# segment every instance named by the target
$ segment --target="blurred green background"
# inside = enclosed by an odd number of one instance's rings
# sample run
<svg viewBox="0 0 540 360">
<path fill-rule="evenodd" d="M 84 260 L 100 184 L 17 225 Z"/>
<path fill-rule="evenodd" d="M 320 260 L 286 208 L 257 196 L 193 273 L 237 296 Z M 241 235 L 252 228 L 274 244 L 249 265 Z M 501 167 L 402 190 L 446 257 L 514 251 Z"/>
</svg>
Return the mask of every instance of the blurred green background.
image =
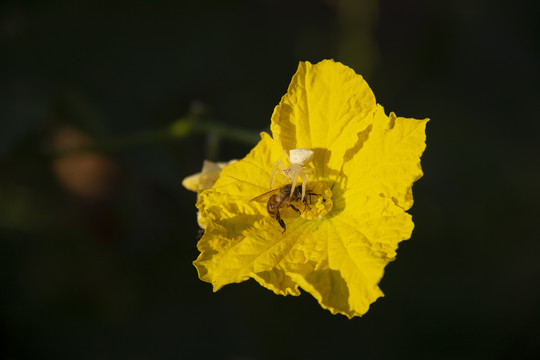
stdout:
<svg viewBox="0 0 540 360">
<path fill-rule="evenodd" d="M 539 121 L 540 1 L 428 1 L 408 0 L 244 1 L 79 2 L 60 1 L 3 1 L 0 6 L 0 357 L 11 359 L 139 359 L 416 358 L 530 358 L 540 353 L 540 238 L 538 205 L 540 201 Z M 385 109 L 406 117 L 429 118 L 427 148 L 421 162 L 426 176 L 414 185 L 415 205 L 412 210 L 416 227 L 411 240 L 401 244 L 396 261 L 389 265 L 381 286 L 387 296 L 376 301 L 364 317 L 351 320 L 324 311 L 310 295 L 280 297 L 250 281 L 212 293 L 211 285 L 200 281 L 191 263 L 197 256 L 196 195 L 180 187 L 182 178 L 200 170 L 204 158 L 222 161 L 245 156 L 251 146 L 212 135 L 196 134 L 174 141 L 158 141 L 102 152 L 54 159 L 51 152 L 159 130 L 188 114 L 202 114 L 198 121 L 214 121 L 255 132 L 268 129 L 271 113 L 285 92 L 300 59 L 315 62 L 329 57 L 342 62 L 364 76 Z"/>
</svg>

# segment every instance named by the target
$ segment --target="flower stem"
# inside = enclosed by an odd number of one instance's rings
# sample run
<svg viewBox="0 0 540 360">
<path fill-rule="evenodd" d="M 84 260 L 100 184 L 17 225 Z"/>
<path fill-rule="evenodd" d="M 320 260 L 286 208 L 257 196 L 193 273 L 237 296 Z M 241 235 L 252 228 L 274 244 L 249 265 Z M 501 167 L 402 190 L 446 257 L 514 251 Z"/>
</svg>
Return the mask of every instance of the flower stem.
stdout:
<svg viewBox="0 0 540 360">
<path fill-rule="evenodd" d="M 255 132 L 243 129 L 233 128 L 217 122 L 203 120 L 197 116 L 189 115 L 175 121 L 167 127 L 150 131 L 146 131 L 114 139 L 106 139 L 94 142 L 92 145 L 82 147 L 58 152 L 52 154 L 52 157 L 68 155 L 81 152 L 90 151 L 95 151 L 112 152 L 171 141 L 181 139 L 194 134 L 206 134 L 231 140 L 253 146 L 259 141 L 259 134 Z"/>
</svg>

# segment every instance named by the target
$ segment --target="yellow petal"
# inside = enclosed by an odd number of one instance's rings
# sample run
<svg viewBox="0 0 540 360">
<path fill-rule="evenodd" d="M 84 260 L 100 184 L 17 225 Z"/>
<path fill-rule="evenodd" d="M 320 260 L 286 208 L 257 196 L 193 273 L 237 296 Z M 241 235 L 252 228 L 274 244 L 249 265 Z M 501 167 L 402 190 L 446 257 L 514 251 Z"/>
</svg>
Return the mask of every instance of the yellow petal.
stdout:
<svg viewBox="0 0 540 360">
<path fill-rule="evenodd" d="M 345 152 L 356 143 L 358 132 L 368 126 L 376 107 L 375 97 L 365 80 L 350 68 L 332 60 L 325 60 L 313 65 L 308 62 L 301 62 L 296 73 L 293 77 L 287 92 L 273 112 L 271 129 L 274 139 L 279 140 L 286 151 L 296 148 L 306 148 L 315 151 L 314 164 L 317 171 L 316 176 L 326 178 L 330 176 L 336 176 L 339 172 Z"/>
<path fill-rule="evenodd" d="M 354 147 L 349 150 L 348 158 L 343 165 L 342 172 L 344 179 L 344 193 L 351 199 L 358 196 L 383 196 L 393 200 L 406 211 L 413 205 L 412 190 L 412 184 L 422 176 L 422 171 L 420 165 L 420 158 L 425 148 L 425 129 L 428 119 L 420 120 L 397 117 L 393 112 L 389 116 L 385 115 L 383 107 L 379 105 L 368 127 L 358 134 L 358 140 Z"/>
<path fill-rule="evenodd" d="M 182 181 L 182 185 L 189 190 L 198 192 L 212 187 L 216 181 L 222 169 L 226 166 L 237 161 L 238 160 L 232 160 L 228 162 L 212 162 L 204 159 L 202 171 L 193 175 L 187 177 Z"/>
</svg>

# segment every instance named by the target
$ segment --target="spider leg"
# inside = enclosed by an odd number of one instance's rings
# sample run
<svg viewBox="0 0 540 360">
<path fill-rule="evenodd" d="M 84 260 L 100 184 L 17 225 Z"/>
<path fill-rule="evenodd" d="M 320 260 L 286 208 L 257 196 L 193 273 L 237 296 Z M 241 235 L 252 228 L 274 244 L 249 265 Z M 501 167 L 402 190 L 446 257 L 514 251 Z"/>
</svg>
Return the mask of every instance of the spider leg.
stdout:
<svg viewBox="0 0 540 360">
<path fill-rule="evenodd" d="M 290 158 L 286 151 L 285 150 L 283 151 L 289 163 L 291 163 Z"/>
<path fill-rule="evenodd" d="M 309 181 L 313 179 L 314 177 L 314 171 L 311 169 L 304 169 L 303 172 L 306 176 L 307 174 L 307 181 Z"/>
<path fill-rule="evenodd" d="M 301 174 L 302 182 L 302 194 L 301 201 L 303 201 L 306 193 L 307 180 L 307 176 L 305 174 Z"/>
<path fill-rule="evenodd" d="M 271 173 L 270 180 L 270 189 L 273 189 L 274 187 L 274 181 L 277 170 L 278 164 L 282 171 L 283 169 L 283 164 L 281 160 L 277 160 L 275 163 Z"/>
<path fill-rule="evenodd" d="M 290 199 L 292 199 L 292 194 L 293 196 L 294 191 L 296 188 L 297 178 L 299 177 L 295 176 L 292 179 L 291 177 L 292 182 L 291 186 Z"/>
</svg>

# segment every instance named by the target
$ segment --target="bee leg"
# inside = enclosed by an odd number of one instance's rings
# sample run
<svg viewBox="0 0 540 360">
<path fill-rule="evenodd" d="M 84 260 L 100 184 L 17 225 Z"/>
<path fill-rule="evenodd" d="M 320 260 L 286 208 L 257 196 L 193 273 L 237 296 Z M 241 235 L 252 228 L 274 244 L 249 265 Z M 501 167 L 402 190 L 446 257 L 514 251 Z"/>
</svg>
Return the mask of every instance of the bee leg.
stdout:
<svg viewBox="0 0 540 360">
<path fill-rule="evenodd" d="M 312 201 L 312 200 L 311 196 L 313 195 L 311 191 L 308 190 L 306 194 L 306 200 L 304 201 L 303 202 L 306 207 L 308 207 L 308 202 L 311 203 Z"/>
<path fill-rule="evenodd" d="M 280 225 L 283 229 L 283 230 L 282 234 L 283 233 L 286 231 L 286 227 L 285 222 L 281 218 L 279 212 L 276 214 L 276 219 Z"/>
<path fill-rule="evenodd" d="M 306 194 L 309 198 L 308 202 L 309 200 L 310 204 L 312 200 L 311 201 L 311 196 L 320 196 L 320 194 L 313 193 L 313 192 L 308 190 Z"/>
<path fill-rule="evenodd" d="M 283 220 L 281 219 L 278 220 L 278 221 L 280 225 L 283 229 L 282 233 L 284 233 L 286 230 L 286 226 Z"/>
<path fill-rule="evenodd" d="M 300 215 L 301 211 L 291 204 L 289 204 L 290 207 L 298 213 L 299 213 Z"/>
</svg>

